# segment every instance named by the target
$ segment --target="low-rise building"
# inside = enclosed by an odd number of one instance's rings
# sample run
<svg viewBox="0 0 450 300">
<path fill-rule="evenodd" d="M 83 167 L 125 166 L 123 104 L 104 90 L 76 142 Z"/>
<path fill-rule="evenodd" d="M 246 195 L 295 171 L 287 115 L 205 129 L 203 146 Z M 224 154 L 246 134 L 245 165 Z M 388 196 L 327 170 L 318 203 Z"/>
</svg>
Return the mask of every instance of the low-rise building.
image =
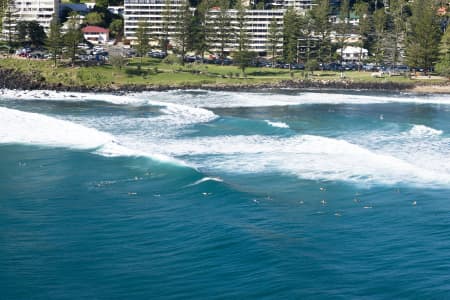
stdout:
<svg viewBox="0 0 450 300">
<path fill-rule="evenodd" d="M 87 26 L 82 29 L 84 39 L 94 44 L 104 44 L 108 42 L 109 40 L 109 30 L 98 26 Z"/>
<path fill-rule="evenodd" d="M 351 46 L 347 46 L 342 49 L 337 49 L 336 52 L 339 56 L 342 54 L 342 58 L 343 62 L 350 63 L 354 63 L 363 61 L 368 58 L 368 50 L 360 47 Z"/>
</svg>

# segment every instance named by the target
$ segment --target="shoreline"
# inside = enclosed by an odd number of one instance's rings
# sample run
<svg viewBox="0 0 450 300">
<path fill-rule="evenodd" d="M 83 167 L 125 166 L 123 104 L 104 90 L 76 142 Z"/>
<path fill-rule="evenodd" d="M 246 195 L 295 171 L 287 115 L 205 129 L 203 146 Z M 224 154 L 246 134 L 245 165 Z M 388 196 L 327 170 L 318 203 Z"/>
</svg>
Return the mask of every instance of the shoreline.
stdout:
<svg viewBox="0 0 450 300">
<path fill-rule="evenodd" d="M 304 90 L 315 90 L 319 91 L 324 90 L 361 91 L 398 92 L 404 92 L 420 94 L 450 94 L 450 83 L 439 84 L 422 82 L 402 83 L 387 81 L 371 82 L 367 82 L 347 80 L 310 80 L 306 79 L 290 80 L 284 80 L 271 83 L 265 83 L 223 84 L 196 84 L 168 85 L 141 85 L 131 84 L 102 86 L 66 85 L 46 82 L 44 78 L 36 71 L 28 74 L 15 70 L 0 68 L 0 89 L 19 90 L 44 90 L 66 92 L 97 93 L 106 93 L 121 94 L 137 92 L 156 91 L 184 90 L 197 89 L 216 91 L 252 91 L 285 89 Z"/>
</svg>

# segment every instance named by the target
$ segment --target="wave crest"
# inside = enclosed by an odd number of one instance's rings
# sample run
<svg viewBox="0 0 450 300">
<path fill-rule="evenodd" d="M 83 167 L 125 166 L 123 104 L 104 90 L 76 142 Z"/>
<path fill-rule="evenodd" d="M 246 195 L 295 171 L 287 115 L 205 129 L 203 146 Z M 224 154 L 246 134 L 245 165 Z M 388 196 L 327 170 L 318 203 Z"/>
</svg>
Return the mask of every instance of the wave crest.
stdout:
<svg viewBox="0 0 450 300">
<path fill-rule="evenodd" d="M 443 131 L 442 130 L 438 130 L 424 125 L 414 125 L 409 132 L 410 135 L 418 137 L 427 136 L 435 136 L 442 135 Z"/>
</svg>

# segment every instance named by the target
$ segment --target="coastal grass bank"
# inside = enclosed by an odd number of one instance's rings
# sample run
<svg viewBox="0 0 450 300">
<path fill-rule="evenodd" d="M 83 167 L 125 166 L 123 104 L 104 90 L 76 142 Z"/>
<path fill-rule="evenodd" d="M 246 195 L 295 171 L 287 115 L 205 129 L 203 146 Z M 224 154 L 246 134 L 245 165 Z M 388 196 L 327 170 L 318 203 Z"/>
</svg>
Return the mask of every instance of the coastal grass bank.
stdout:
<svg viewBox="0 0 450 300">
<path fill-rule="evenodd" d="M 125 65 L 118 67 L 114 67 L 110 65 L 80 66 L 72 67 L 61 62 L 56 68 L 51 61 L 10 58 L 0 59 L 0 69 L 1 73 L 0 88 L 7 88 L 28 89 L 33 88 L 78 89 L 83 88 L 87 89 L 118 90 L 126 90 L 131 87 L 138 89 L 167 88 L 211 88 L 256 87 L 293 87 L 393 89 L 413 89 L 418 86 L 439 86 L 441 92 L 450 92 L 450 84 L 448 78 L 433 76 L 416 76 L 410 73 L 394 76 L 383 74 L 376 76 L 370 72 L 347 71 L 342 73 L 338 71 L 318 71 L 310 72 L 303 70 L 295 70 L 272 68 L 263 68 L 249 67 L 244 74 L 237 66 L 226 66 L 206 64 L 170 64 L 154 58 L 144 58 L 141 68 L 139 59 L 129 59 Z"/>
</svg>

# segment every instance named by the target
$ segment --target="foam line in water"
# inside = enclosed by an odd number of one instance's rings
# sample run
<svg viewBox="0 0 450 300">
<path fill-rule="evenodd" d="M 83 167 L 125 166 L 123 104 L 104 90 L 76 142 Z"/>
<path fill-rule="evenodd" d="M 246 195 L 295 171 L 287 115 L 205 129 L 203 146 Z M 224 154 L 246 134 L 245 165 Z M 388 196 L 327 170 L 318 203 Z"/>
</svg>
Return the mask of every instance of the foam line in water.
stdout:
<svg viewBox="0 0 450 300">
<path fill-rule="evenodd" d="M 274 122 L 269 120 L 265 120 L 265 122 L 269 125 L 273 127 L 282 128 L 289 128 L 289 125 L 285 124 L 287 123 L 281 122 Z"/>
<path fill-rule="evenodd" d="M 86 127 L 69 121 L 61 120 L 41 114 L 25 112 L 8 108 L 0 107 L 0 144 L 24 144 L 71 148 L 75 149 L 90 150 L 95 150 L 95 153 L 105 156 L 139 156 L 148 157 L 152 159 L 184 165 L 187 165 L 179 160 L 163 154 L 153 153 L 147 153 L 143 151 L 134 150 L 121 145 L 111 134 L 99 131 L 93 128 Z"/>
<path fill-rule="evenodd" d="M 450 105 L 450 98 L 446 95 L 433 95 L 429 96 L 417 95 L 388 94 L 370 95 L 366 93 L 351 93 L 315 92 L 297 92 L 291 91 L 287 93 L 255 92 L 206 91 L 198 90 L 196 91 L 172 91 L 156 93 L 152 92 L 151 93 L 145 92 L 142 95 L 165 103 L 170 102 L 199 107 L 210 108 L 245 107 L 261 107 L 280 106 L 299 105 L 322 104 L 371 104 L 394 103 L 420 103 Z M 140 94 L 134 94 L 139 97 Z"/>
<path fill-rule="evenodd" d="M 198 180 L 191 184 L 187 185 L 187 187 L 194 186 L 201 184 L 205 182 L 213 181 L 214 182 L 222 182 L 224 181 L 220 178 L 216 177 L 205 177 Z"/>
</svg>

